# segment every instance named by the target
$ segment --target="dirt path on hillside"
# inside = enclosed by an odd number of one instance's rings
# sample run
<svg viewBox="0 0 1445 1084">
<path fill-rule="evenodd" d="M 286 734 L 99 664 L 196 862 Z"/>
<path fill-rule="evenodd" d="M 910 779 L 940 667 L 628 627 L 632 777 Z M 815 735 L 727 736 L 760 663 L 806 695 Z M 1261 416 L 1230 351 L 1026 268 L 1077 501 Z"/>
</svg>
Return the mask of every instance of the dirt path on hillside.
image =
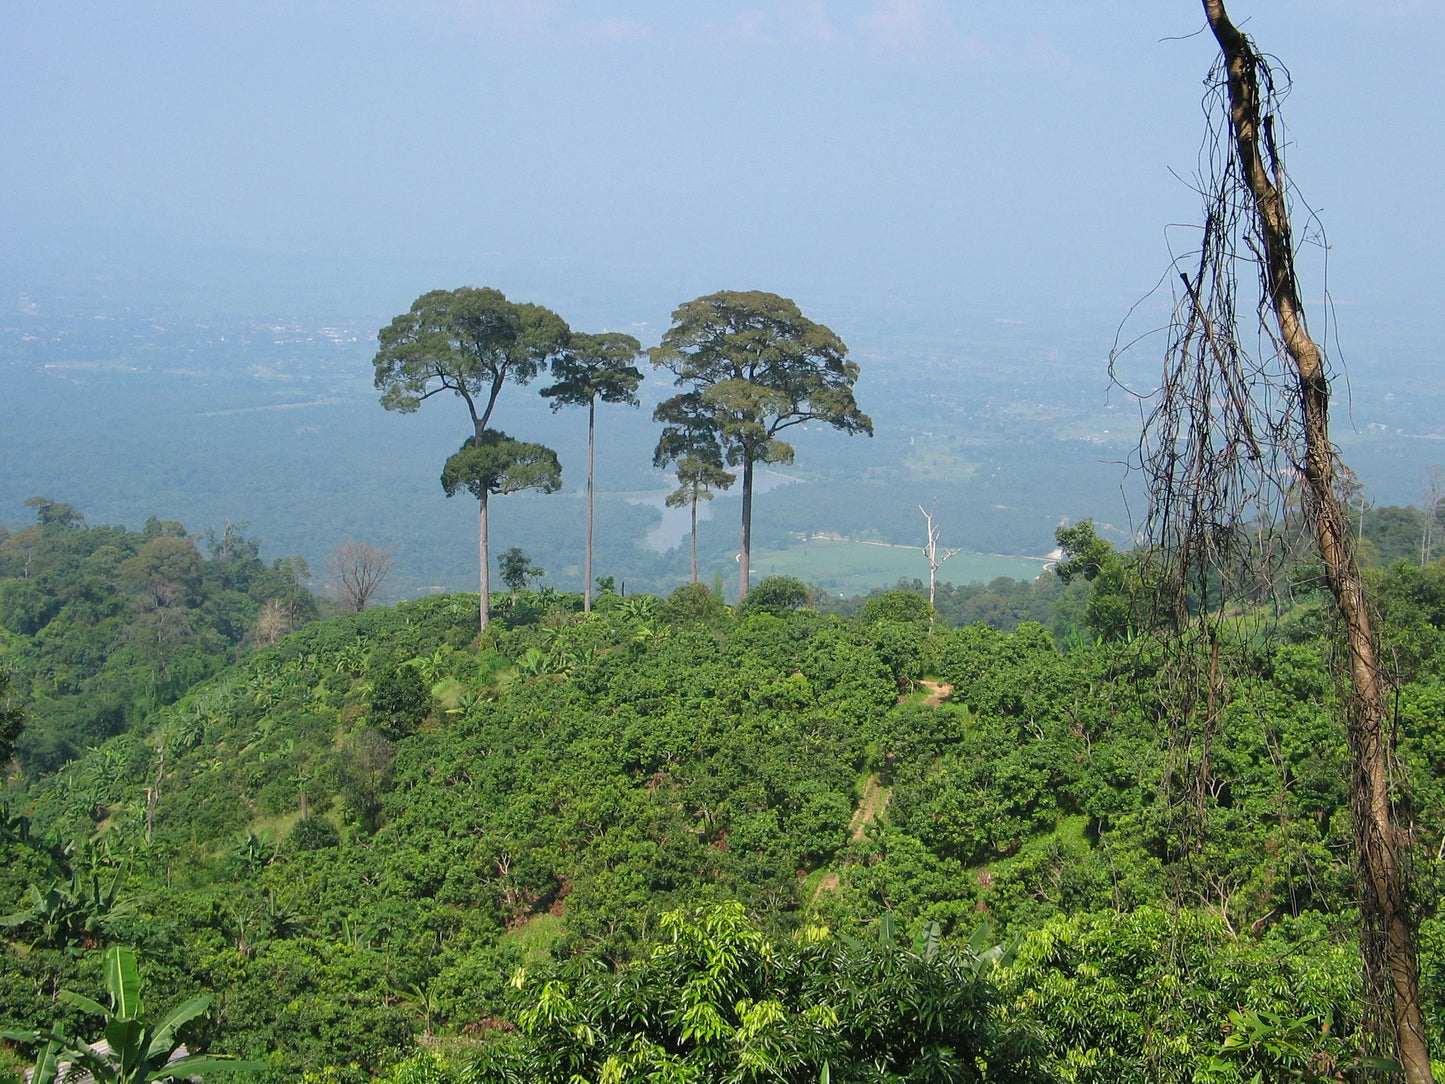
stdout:
<svg viewBox="0 0 1445 1084">
<path fill-rule="evenodd" d="M 879 786 L 877 775 L 870 775 L 865 782 L 862 796 L 850 823 L 851 838 L 855 841 L 863 839 L 867 825 L 875 822 L 886 810 L 891 793 L 891 788 Z"/>
<path fill-rule="evenodd" d="M 868 825 L 875 822 L 885 813 L 891 794 L 891 788 L 880 786 L 877 775 L 871 773 L 864 782 L 863 792 L 849 824 L 850 838 L 855 842 L 863 839 Z M 819 878 L 814 887 L 811 898 L 815 904 L 824 894 L 838 892 L 840 885 L 840 874 L 836 871 L 829 871 Z"/>
<path fill-rule="evenodd" d="M 864 782 L 863 791 L 849 825 L 850 837 L 854 842 L 863 840 L 868 825 L 879 821 L 886 812 L 893 788 L 881 786 L 877 774 L 870 774 Z M 924 680 L 919 684 L 929 691 L 922 703 L 927 706 L 940 706 L 950 695 L 954 687 L 946 683 Z M 828 872 L 818 880 L 813 892 L 814 902 L 825 893 L 838 891 L 841 876 L 836 872 Z"/>
<path fill-rule="evenodd" d="M 926 706 L 938 706 L 950 696 L 953 690 L 953 686 L 947 683 L 925 680 L 921 680 L 919 684 L 930 691 L 922 702 Z"/>
</svg>

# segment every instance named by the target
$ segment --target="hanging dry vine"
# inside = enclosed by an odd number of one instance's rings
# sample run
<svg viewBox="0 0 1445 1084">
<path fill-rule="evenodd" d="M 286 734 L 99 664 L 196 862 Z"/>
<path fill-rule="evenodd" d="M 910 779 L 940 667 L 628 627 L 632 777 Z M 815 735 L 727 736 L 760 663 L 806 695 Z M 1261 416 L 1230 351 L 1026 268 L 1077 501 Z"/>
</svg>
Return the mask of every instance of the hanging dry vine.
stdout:
<svg viewBox="0 0 1445 1084">
<path fill-rule="evenodd" d="M 1175 259 L 1168 279 L 1173 305 L 1165 342 L 1163 375 L 1155 389 L 1143 395 L 1127 388 L 1117 366 L 1131 347 L 1117 346 L 1111 356 L 1111 378 L 1139 400 L 1145 423 L 1132 466 L 1143 474 L 1148 501 L 1138 589 L 1146 596 L 1137 608 L 1151 617 L 1165 647 L 1154 693 L 1168 756 L 1158 795 L 1183 874 L 1177 896 L 1202 898 L 1198 875 L 1210 864 L 1201 857 L 1209 834 L 1209 818 L 1222 783 L 1212 764 L 1211 751 L 1239 659 L 1222 641 L 1237 640 L 1228 624 L 1232 609 L 1277 600 L 1288 590 L 1288 574 L 1303 533 L 1295 485 L 1294 452 L 1303 446 L 1297 383 L 1274 341 L 1251 344 L 1238 338 L 1239 314 L 1253 306 L 1261 316 L 1265 302 L 1248 190 L 1242 187 L 1229 141 L 1226 79 L 1220 66 L 1209 77 L 1203 114 L 1210 119 L 1194 186 L 1204 205 L 1197 250 Z M 1241 266 L 1251 264 L 1244 286 L 1261 285 L 1241 299 Z M 1276 90 L 1271 73 L 1268 94 L 1272 107 L 1288 86 Z"/>
<path fill-rule="evenodd" d="M 1126 386 L 1117 365 L 1134 343 L 1113 350 L 1109 369 L 1116 384 L 1139 399 L 1146 413 L 1141 439 L 1132 465 L 1144 475 L 1148 503 L 1143 532 L 1150 544 L 1154 611 L 1172 634 L 1189 634 L 1217 621 L 1231 605 L 1278 600 L 1289 592 L 1286 570 L 1296 561 L 1309 528 L 1300 513 L 1299 467 L 1305 446 L 1299 382 L 1280 339 L 1266 319 L 1270 307 L 1268 274 L 1260 259 L 1263 247 L 1249 189 L 1242 179 L 1229 128 L 1227 74 L 1222 60 L 1208 75 L 1204 113 L 1209 122 L 1195 185 L 1203 204 L 1198 250 L 1175 259 L 1170 282 L 1173 300 L 1160 385 L 1143 395 Z M 1287 74 L 1266 66 L 1260 70 L 1270 153 L 1280 176 L 1285 176 L 1273 118 L 1288 88 Z M 1261 341 L 1251 344 L 1239 338 L 1240 311 L 1253 307 Z M 1254 288 L 1241 300 L 1241 266 Z"/>
<path fill-rule="evenodd" d="M 1204 204 L 1199 249 L 1187 264 L 1179 260 L 1162 382 L 1142 403 L 1146 418 L 1137 461 L 1148 482 L 1148 564 L 1156 594 L 1154 610 L 1169 646 L 1161 690 L 1170 728 L 1171 768 L 1163 789 L 1172 810 L 1194 806 L 1201 839 L 1210 780 L 1209 745 L 1229 686 L 1220 644 L 1231 639 L 1230 611 L 1278 598 L 1306 536 L 1313 543 L 1340 618 L 1348 679 L 1349 790 L 1355 835 L 1368 1029 L 1398 1057 L 1411 1084 L 1433 1081 L 1424 1036 L 1404 850 L 1389 792 L 1390 740 L 1383 726 L 1385 685 L 1376 656 L 1371 615 L 1353 550 L 1344 500 L 1353 480 L 1328 438 L 1329 382 L 1325 355 L 1308 331 L 1294 263 L 1296 253 L 1278 109 L 1289 82 L 1230 21 L 1220 0 L 1202 0 L 1222 57 L 1210 73 L 1205 113 L 1209 120 L 1197 187 Z M 1239 336 L 1241 310 L 1252 303 L 1257 341 L 1247 344 Z M 1241 281 L 1252 283 L 1253 294 L 1241 299 Z M 1119 383 L 1117 349 L 1110 370 Z"/>
</svg>

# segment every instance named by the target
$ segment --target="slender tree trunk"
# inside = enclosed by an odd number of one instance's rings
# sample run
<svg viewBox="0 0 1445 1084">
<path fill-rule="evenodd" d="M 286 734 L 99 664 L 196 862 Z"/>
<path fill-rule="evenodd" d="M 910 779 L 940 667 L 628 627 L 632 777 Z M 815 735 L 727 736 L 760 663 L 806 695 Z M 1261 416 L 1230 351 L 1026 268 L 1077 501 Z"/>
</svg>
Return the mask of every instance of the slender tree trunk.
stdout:
<svg viewBox="0 0 1445 1084">
<path fill-rule="evenodd" d="M 590 612 L 592 600 L 593 568 L 593 488 L 595 453 L 595 396 L 589 400 L 588 453 L 586 496 L 587 505 L 586 514 L 586 530 L 584 572 L 584 612 Z"/>
<path fill-rule="evenodd" d="M 691 571 L 692 583 L 696 584 L 698 580 L 697 553 L 697 499 L 695 490 L 691 503 Z"/>
<path fill-rule="evenodd" d="M 1305 458 L 1302 468 L 1318 549 L 1344 625 L 1351 683 L 1348 711 L 1348 737 L 1352 760 L 1349 783 L 1359 863 L 1359 892 L 1368 993 L 1373 975 L 1371 938 L 1377 936 L 1387 975 L 1397 1053 L 1409 1084 L 1433 1083 L 1420 1004 L 1418 966 L 1406 877 L 1400 854 L 1401 840 L 1390 809 L 1388 769 L 1390 750 L 1384 726 L 1386 707 L 1366 595 L 1350 539 L 1349 523 L 1335 487 L 1336 456 L 1328 432 L 1328 387 L 1321 352 L 1307 332 L 1295 274 L 1290 226 L 1281 190 L 1260 152 L 1261 117 L 1257 74 L 1258 56 L 1249 40 L 1230 22 L 1222 0 L 1202 0 L 1210 25 L 1227 61 L 1232 126 L 1237 155 L 1252 196 L 1264 252 L 1269 299 L 1283 343 L 1298 376 L 1304 420 Z"/>
<path fill-rule="evenodd" d="M 490 597 L 489 578 L 488 506 L 488 494 L 484 486 L 479 499 L 479 623 L 480 631 L 485 632 L 489 616 Z"/>
<path fill-rule="evenodd" d="M 1423 491 L 1423 502 L 1421 556 L 1420 563 L 1422 568 L 1429 563 L 1431 553 L 1433 549 L 1434 531 L 1441 500 L 1442 468 L 1437 465 L 1432 465 L 1426 469 Z"/>
<path fill-rule="evenodd" d="M 165 747 L 163 741 L 157 748 L 157 774 L 153 785 L 145 789 L 146 806 L 145 823 L 146 841 L 148 845 L 153 842 L 154 819 L 157 808 L 164 774 L 165 760 Z"/>
<path fill-rule="evenodd" d="M 745 459 L 743 466 L 742 497 L 742 518 L 739 560 L 739 578 L 738 601 L 739 606 L 745 599 L 749 590 L 750 566 L 751 525 L 754 467 L 753 460 Z"/>
</svg>

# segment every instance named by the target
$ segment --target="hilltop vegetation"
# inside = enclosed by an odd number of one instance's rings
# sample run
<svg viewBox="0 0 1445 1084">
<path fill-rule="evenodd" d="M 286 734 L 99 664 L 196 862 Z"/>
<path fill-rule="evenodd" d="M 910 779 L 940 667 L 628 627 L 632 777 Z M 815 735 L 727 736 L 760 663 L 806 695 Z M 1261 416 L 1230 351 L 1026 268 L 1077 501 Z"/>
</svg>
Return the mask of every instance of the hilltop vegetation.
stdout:
<svg viewBox="0 0 1445 1084">
<path fill-rule="evenodd" d="M 938 622 L 915 592 L 877 593 L 852 616 L 815 612 L 797 581 L 763 581 L 737 610 L 695 585 L 661 598 L 603 593 L 586 615 L 580 597 L 545 590 L 502 596 L 486 636 L 476 636 L 476 595 L 442 596 L 315 621 L 266 646 L 256 622 L 275 598 L 314 613 L 293 572 L 216 539 L 208 559 L 176 528 L 83 528 L 70 518 L 26 530 L 45 571 L 5 578 L 7 666 L 32 710 L 21 751 L 52 749 L 93 682 L 128 688 L 113 730 L 85 733 L 98 746 L 61 768 L 25 761 L 30 784 L 12 784 L 0 893 L 7 929 L 0 1014 L 9 1026 L 44 1027 L 60 1013 L 83 1033 L 84 1015 L 53 1000 L 58 987 L 98 991 L 97 947 L 118 942 L 138 949 L 154 1005 L 208 992 L 214 1008 L 185 1034 L 194 1047 L 268 1061 L 267 1080 L 359 1080 L 377 1071 L 443 1074 L 477 1059 L 526 1079 L 598 1078 L 609 1056 L 641 1073 L 741 1061 L 801 1081 L 875 1056 L 899 1067 L 927 1057 L 992 1060 L 996 1079 L 1177 1080 L 1218 1050 L 1230 1012 L 1280 1013 L 1303 1053 L 1347 1057 L 1359 1018 L 1343 746 L 1328 632 L 1308 595 L 1277 623 L 1242 619 L 1213 729 L 1190 732 L 1158 646 L 1107 623 L 1118 578 L 941 593 L 944 610 L 989 594 L 1013 608 L 1008 631 Z M 1398 670 L 1402 806 L 1425 838 L 1445 817 L 1440 775 L 1445 570 L 1439 563 L 1379 573 L 1376 584 Z M 133 570 L 160 542 L 195 575 L 177 640 L 160 642 L 172 674 L 189 658 L 201 680 L 166 686 L 162 658 L 120 631 L 143 619 Z M 1422 862 L 1420 888 L 1430 1012 L 1445 1004 L 1433 865 Z M 884 1012 L 907 987 L 923 1007 L 941 982 L 958 996 L 967 1034 Z M 71 700 L 35 694 L 67 644 L 90 645 Z M 722 987 L 697 988 L 694 959 L 735 960 Z M 702 1032 L 670 1015 L 684 995 L 716 1015 Z M 1214 1079 L 1246 1079 L 1268 1052 L 1249 1046 Z M 443 1068 L 411 1060 L 416 1035 L 439 1037 Z M 1018 940 L 1000 969 L 976 953 Z M 636 1015 L 608 1011 L 626 982 Z M 50 621 L 13 628 L 7 615 L 49 613 Z M 593 1041 L 560 1044 L 586 1022 Z M 816 986 L 819 967 L 842 984 Z"/>
</svg>

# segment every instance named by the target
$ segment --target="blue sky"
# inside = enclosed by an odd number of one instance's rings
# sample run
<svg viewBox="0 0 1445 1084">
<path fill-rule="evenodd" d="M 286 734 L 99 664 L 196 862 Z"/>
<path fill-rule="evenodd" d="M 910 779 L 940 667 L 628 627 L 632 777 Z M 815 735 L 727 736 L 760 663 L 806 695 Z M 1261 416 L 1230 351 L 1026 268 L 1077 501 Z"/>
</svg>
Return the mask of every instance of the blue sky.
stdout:
<svg viewBox="0 0 1445 1084">
<path fill-rule="evenodd" d="M 949 2 L 945 0 L 766 0 L 762 2 L 498 0 L 246 3 L 54 2 L 8 5 L 0 53 L 0 215 L 9 269 L 122 262 L 158 269 L 191 259 L 244 278 L 248 259 L 272 260 L 270 276 L 299 283 L 344 263 L 383 277 L 395 312 L 426 288 L 492 281 L 510 270 L 537 301 L 581 304 L 601 322 L 627 323 L 630 305 L 656 312 L 707 289 L 768 288 L 829 308 L 893 301 L 1038 313 L 1080 303 L 1115 311 L 1155 281 L 1166 264 L 1165 224 L 1194 220 L 1197 201 L 1187 187 L 1202 136 L 1201 82 L 1214 54 L 1197 2 Z M 1340 305 L 1433 304 L 1445 266 L 1440 205 L 1443 4 L 1235 1 L 1232 13 L 1296 78 L 1288 109 L 1294 176 L 1330 231 L 1332 289 Z"/>
</svg>

